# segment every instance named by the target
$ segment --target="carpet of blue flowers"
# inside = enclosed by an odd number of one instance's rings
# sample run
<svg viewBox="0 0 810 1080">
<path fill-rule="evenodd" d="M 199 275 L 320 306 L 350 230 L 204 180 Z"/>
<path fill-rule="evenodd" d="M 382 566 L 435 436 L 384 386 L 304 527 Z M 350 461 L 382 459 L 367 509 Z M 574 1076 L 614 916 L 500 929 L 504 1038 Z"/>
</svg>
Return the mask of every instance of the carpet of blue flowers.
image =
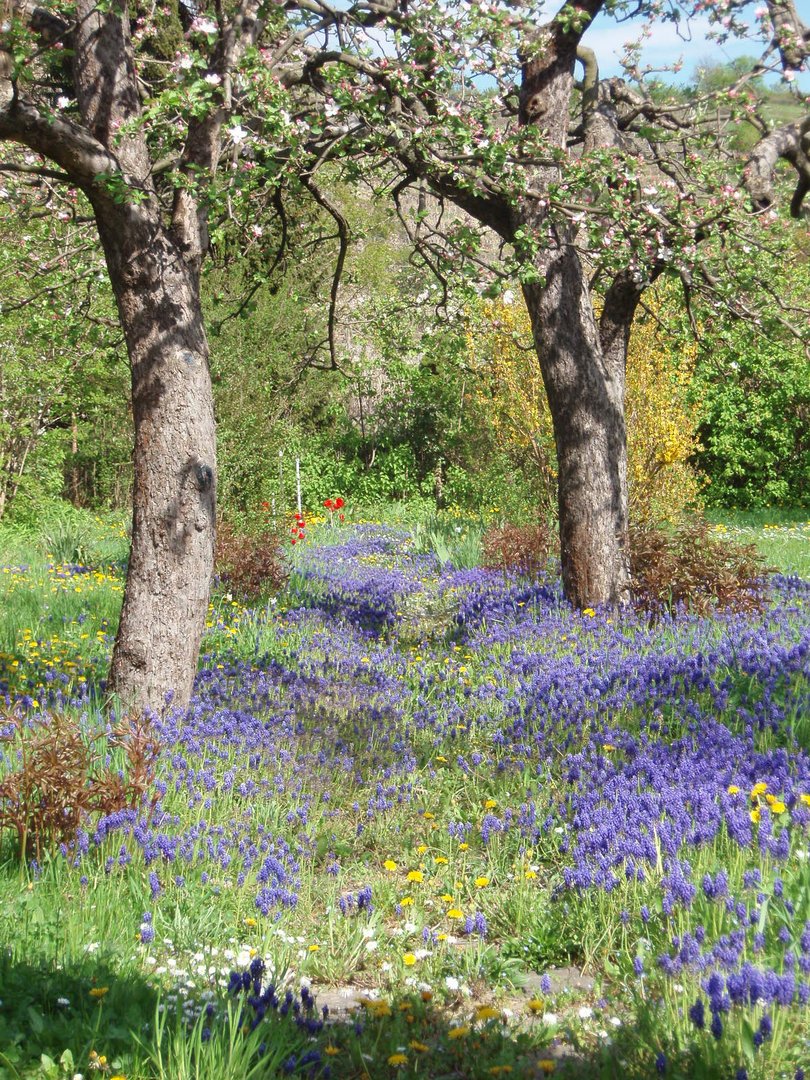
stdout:
<svg viewBox="0 0 810 1080">
<path fill-rule="evenodd" d="M 159 1015 L 177 1017 L 205 1044 L 244 994 L 252 1031 L 283 1010 L 296 1017 L 302 1042 L 271 1059 L 265 1037 L 262 1075 L 417 1076 L 541 1075 L 801 1078 L 810 1060 L 810 621 L 810 583 L 775 576 L 768 608 L 759 615 L 663 616 L 571 611 L 554 577 L 532 582 L 491 571 L 456 571 L 414 551 L 407 531 L 377 526 L 322 531 L 300 548 L 287 596 L 252 612 L 222 597 L 213 608 L 194 700 L 188 709 L 168 709 L 153 722 L 162 747 L 155 786 L 141 807 L 100 817 L 22 881 L 10 852 L 0 874 L 0 939 L 9 963 L 77 963 L 76 994 L 28 1005 L 70 1045 L 71 1011 L 91 1020 L 113 1007 L 116 978 L 160 990 Z M 89 642 L 55 652 L 44 623 L 5 644 L 0 681 L 8 709 L 23 709 L 33 730 L 55 710 L 93 718 L 108 639 L 89 608 L 60 616 L 57 639 Z M 102 1023 L 57 1068 L 151 1077 L 164 1074 Z M 0 1005 L 0 1068 L 24 1068 L 26 1044 L 53 1047 Z M 104 575 L 61 567 L 57 587 L 104 588 Z M 353 1006 L 338 1024 L 325 1023 L 318 996 L 330 992 Z M 7 569 L 7 589 L 25 588 L 26 568 Z M 588 977 L 567 982 L 559 973 L 575 969 Z M 92 971 L 104 962 L 109 988 Z M 16 762 L 0 755 L 0 777 Z"/>
</svg>

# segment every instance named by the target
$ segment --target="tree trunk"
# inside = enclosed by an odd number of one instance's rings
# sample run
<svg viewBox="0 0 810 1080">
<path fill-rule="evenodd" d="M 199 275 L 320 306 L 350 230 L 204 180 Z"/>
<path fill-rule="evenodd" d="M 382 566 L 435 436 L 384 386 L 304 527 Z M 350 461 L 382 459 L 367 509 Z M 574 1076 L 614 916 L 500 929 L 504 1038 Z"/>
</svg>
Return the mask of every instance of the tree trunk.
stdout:
<svg viewBox="0 0 810 1080">
<path fill-rule="evenodd" d="M 578 608 L 626 603 L 629 593 L 627 458 L 624 401 L 626 342 L 615 336 L 607 353 L 603 348 L 586 271 L 577 248 L 577 227 L 572 223 L 553 223 L 547 216 L 547 200 L 524 198 L 515 210 L 515 229 L 534 232 L 538 244 L 532 262 L 537 277 L 523 286 L 537 354 L 550 407 L 558 462 L 558 503 L 563 587 L 568 600 Z M 567 150 L 569 115 L 578 38 L 552 23 L 539 28 L 529 46 L 522 71 L 519 120 L 523 125 L 537 125 L 563 153 Z M 559 163 L 532 169 L 532 186 L 541 193 L 561 177 Z"/>
<path fill-rule="evenodd" d="M 603 350 L 584 269 L 569 237 L 563 237 L 558 248 L 540 254 L 542 281 L 523 286 L 532 325 L 533 335 L 552 417 L 558 463 L 558 499 L 563 587 L 567 598 L 578 608 L 625 604 L 629 595 L 627 456 L 624 411 L 624 384 L 626 349 L 612 348 L 609 355 Z"/>
<path fill-rule="evenodd" d="M 108 688 L 128 706 L 161 710 L 168 700 L 189 701 L 206 617 L 213 560 L 215 526 L 215 428 L 207 342 L 203 326 L 198 275 L 156 217 L 144 206 L 112 207 L 108 204 L 96 207 L 98 225 L 126 339 L 132 374 L 132 395 L 135 432 L 132 543 L 123 608 L 112 659 Z"/>
</svg>

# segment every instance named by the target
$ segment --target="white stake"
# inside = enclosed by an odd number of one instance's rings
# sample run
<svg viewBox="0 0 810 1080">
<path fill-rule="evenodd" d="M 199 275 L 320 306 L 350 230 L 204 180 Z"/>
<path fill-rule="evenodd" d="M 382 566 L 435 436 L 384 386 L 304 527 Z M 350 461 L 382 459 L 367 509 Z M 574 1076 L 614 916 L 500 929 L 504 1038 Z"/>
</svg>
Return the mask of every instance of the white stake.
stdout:
<svg viewBox="0 0 810 1080">
<path fill-rule="evenodd" d="M 302 512 L 301 481 L 300 478 L 300 459 L 296 457 L 296 474 L 297 496 L 297 509 L 300 516 Z"/>
</svg>

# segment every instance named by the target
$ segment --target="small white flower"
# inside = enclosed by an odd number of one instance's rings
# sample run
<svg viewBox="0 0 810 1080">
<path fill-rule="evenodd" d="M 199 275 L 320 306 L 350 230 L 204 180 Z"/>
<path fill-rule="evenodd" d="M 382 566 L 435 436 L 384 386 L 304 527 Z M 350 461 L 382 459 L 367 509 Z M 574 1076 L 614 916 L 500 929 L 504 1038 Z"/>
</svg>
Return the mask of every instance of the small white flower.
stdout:
<svg viewBox="0 0 810 1080">
<path fill-rule="evenodd" d="M 514 302 L 515 298 L 515 294 L 513 290 L 507 289 L 502 296 L 502 301 L 506 306 L 510 305 Z"/>
<path fill-rule="evenodd" d="M 446 988 L 453 991 L 457 991 L 460 987 L 460 983 L 458 979 L 452 976 L 447 976 L 444 981 Z"/>
<path fill-rule="evenodd" d="M 64 1007 L 69 1007 L 70 1003 L 69 999 L 60 996 L 57 1000 L 57 1005 Z"/>
<path fill-rule="evenodd" d="M 590 1019 L 593 1015 L 593 1011 L 590 1007 L 584 1006 L 578 1010 L 578 1015 L 580 1019 L 585 1020 Z"/>
<path fill-rule="evenodd" d="M 542 1017 L 543 1023 L 549 1026 L 555 1026 L 558 1022 L 558 1017 L 556 1013 L 550 1012 L 545 1012 Z"/>
<path fill-rule="evenodd" d="M 58 109 L 63 109 L 67 108 L 70 104 L 70 98 L 61 94 L 58 98 L 57 96 L 56 104 Z"/>
<path fill-rule="evenodd" d="M 217 25 L 213 20 L 204 18 L 198 16 L 193 21 L 190 28 L 192 32 L 197 32 L 207 34 L 212 34 L 217 32 Z"/>
<path fill-rule="evenodd" d="M 236 145 L 241 144 L 248 137 L 248 133 L 241 125 L 237 124 L 227 130 L 232 142 Z"/>
<path fill-rule="evenodd" d="M 205 75 L 204 80 L 208 85 L 215 86 L 220 85 L 222 81 L 221 76 L 215 73 L 209 73 Z"/>
</svg>

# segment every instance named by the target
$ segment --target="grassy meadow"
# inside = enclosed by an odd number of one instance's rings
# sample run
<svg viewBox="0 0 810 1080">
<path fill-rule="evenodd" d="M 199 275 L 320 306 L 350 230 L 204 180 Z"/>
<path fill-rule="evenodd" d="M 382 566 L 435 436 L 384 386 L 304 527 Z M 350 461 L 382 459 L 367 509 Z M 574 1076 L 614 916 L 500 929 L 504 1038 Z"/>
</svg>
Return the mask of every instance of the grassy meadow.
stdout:
<svg viewBox="0 0 810 1080">
<path fill-rule="evenodd" d="M 755 614 L 645 616 L 569 610 L 554 574 L 534 581 L 473 566 L 471 528 L 453 523 L 440 558 L 408 523 L 317 524 L 295 548 L 288 590 L 256 608 L 239 603 L 222 583 L 213 596 L 195 698 L 188 710 L 168 710 L 145 728 L 133 717 L 102 710 L 105 674 L 123 588 L 126 540 L 123 530 L 101 521 L 91 534 L 64 526 L 36 536 L 0 530 L 0 1041 L 0 1078 L 237 1079 L 252 1077 L 645 1077 L 799 1080 L 810 1066 L 810 715 L 808 707 L 810 528 L 805 515 L 722 519 L 715 528 L 757 543 L 774 569 L 767 608 Z M 27 830 L 28 858 L 20 858 L 20 826 L 45 805 L 51 815 L 40 843 Z M 78 775 L 91 813 L 70 831 L 69 779 Z"/>
</svg>

